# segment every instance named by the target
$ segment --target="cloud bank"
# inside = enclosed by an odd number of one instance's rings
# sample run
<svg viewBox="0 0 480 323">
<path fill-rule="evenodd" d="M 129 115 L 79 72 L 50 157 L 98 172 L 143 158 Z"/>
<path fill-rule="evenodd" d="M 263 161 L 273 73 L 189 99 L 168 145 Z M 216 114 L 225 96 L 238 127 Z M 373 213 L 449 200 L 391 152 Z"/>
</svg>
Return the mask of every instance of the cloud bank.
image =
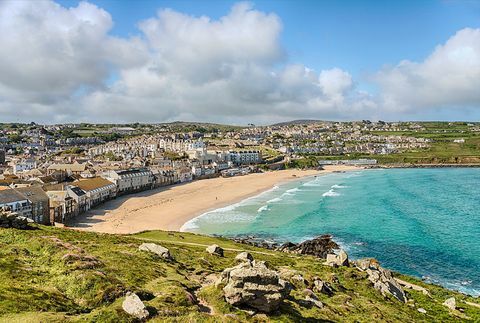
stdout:
<svg viewBox="0 0 480 323">
<path fill-rule="evenodd" d="M 43 0 L 34 2 L 6 1 L 0 3 L 0 121 L 81 122 L 157 122 L 179 120 L 209 121 L 241 124 L 252 123 L 262 124 L 298 118 L 341 119 L 387 118 L 444 108 L 451 109 L 469 109 L 480 106 L 480 29 L 464 29 L 459 31 L 444 44 L 440 45 L 422 62 L 404 61 L 373 73 L 372 81 L 380 90 L 374 95 L 358 90 L 357 83 L 348 72 L 337 67 L 316 72 L 305 65 L 289 63 L 287 49 L 281 44 L 282 22 L 276 14 L 257 11 L 250 3 L 239 3 L 217 21 L 205 16 L 195 17 L 168 9 L 159 10 L 154 17 L 138 23 L 139 37 L 122 38 L 109 35 L 114 21 L 108 12 L 86 1 L 76 7 L 66 8 L 52 1 Z"/>
</svg>

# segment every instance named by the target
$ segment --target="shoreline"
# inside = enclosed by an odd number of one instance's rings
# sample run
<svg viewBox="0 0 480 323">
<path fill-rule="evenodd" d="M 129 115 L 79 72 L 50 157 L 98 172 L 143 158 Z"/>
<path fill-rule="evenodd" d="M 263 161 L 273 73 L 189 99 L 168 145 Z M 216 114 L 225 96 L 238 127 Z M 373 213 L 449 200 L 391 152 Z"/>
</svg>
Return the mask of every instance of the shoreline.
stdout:
<svg viewBox="0 0 480 323">
<path fill-rule="evenodd" d="M 109 201 L 81 215 L 69 224 L 68 228 L 87 231 L 91 231 L 103 233 L 128 234 L 149 230 L 179 231 L 184 224 L 199 216 L 210 211 L 231 205 L 271 189 L 275 186 L 298 179 L 312 176 L 328 174 L 337 171 L 357 170 L 362 168 L 351 166 L 337 165 L 339 166 L 327 166 L 322 170 L 301 170 L 293 169 L 251 174 L 237 177 L 205 179 L 181 184 L 164 187 L 154 190 L 127 195 Z"/>
<path fill-rule="evenodd" d="M 369 169 L 386 169 L 407 168 L 480 168 L 480 164 L 378 164 L 378 165 L 370 167 L 366 167 Z"/>
</svg>

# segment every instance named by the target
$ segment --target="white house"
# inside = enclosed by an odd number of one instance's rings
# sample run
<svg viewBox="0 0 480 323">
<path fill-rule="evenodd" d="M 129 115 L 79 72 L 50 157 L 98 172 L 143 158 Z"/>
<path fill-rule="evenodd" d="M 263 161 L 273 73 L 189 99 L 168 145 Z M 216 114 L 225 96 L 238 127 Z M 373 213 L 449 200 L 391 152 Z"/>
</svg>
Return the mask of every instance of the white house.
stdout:
<svg viewBox="0 0 480 323">
<path fill-rule="evenodd" d="M 152 188 L 153 180 L 153 173 L 149 169 L 143 168 L 137 168 L 139 169 L 116 170 L 111 170 L 104 173 L 102 177 L 114 183 L 117 187 L 117 193 L 122 194 L 132 192 L 140 191 Z"/>
<path fill-rule="evenodd" d="M 229 151 L 230 159 L 234 164 L 253 164 L 260 163 L 262 160 L 262 156 L 260 151 L 259 151 L 253 150 L 255 151 Z"/>
<path fill-rule="evenodd" d="M 31 170 L 37 168 L 37 164 L 35 160 L 33 159 L 26 159 L 19 161 L 15 161 L 13 164 L 13 173 L 16 175 L 18 173 Z"/>
</svg>

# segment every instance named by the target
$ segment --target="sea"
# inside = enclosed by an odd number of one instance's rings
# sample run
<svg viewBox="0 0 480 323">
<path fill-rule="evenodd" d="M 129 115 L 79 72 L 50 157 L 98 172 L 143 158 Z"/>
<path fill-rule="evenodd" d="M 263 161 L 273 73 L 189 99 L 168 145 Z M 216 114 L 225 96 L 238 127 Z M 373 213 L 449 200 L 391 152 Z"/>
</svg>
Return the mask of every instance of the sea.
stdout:
<svg viewBox="0 0 480 323">
<path fill-rule="evenodd" d="M 381 169 L 353 171 L 303 178 L 277 186 L 263 193 L 229 206 L 208 212 L 186 223 L 181 230 L 199 233 L 232 237 L 245 236 L 255 236 L 269 241 L 281 243 L 286 241 L 299 242 L 324 234 L 330 234 L 353 259 L 372 257 L 378 259 L 383 266 L 392 270 L 417 277 L 429 282 L 475 296 L 480 296 L 480 168 L 419 168 L 415 169 Z"/>
</svg>

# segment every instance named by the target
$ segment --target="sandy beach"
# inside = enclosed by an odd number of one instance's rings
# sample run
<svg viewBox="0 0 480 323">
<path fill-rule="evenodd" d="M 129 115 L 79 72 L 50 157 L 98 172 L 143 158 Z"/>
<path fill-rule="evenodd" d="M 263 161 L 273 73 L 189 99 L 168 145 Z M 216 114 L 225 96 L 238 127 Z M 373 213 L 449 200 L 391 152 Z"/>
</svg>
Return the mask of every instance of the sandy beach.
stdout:
<svg viewBox="0 0 480 323">
<path fill-rule="evenodd" d="M 326 174 L 335 171 L 345 171 L 359 168 L 351 166 L 327 166 L 323 171 L 309 170 L 304 171 L 295 169 L 253 174 L 229 178 L 218 178 L 195 181 L 189 183 L 176 185 L 124 196 L 117 198 L 99 206 L 78 217 L 75 222 L 68 226 L 76 229 L 99 232 L 128 234 L 146 230 L 167 230 L 178 231 L 184 223 L 208 211 L 232 204 L 270 189 L 276 185 L 303 177 Z"/>
</svg>

